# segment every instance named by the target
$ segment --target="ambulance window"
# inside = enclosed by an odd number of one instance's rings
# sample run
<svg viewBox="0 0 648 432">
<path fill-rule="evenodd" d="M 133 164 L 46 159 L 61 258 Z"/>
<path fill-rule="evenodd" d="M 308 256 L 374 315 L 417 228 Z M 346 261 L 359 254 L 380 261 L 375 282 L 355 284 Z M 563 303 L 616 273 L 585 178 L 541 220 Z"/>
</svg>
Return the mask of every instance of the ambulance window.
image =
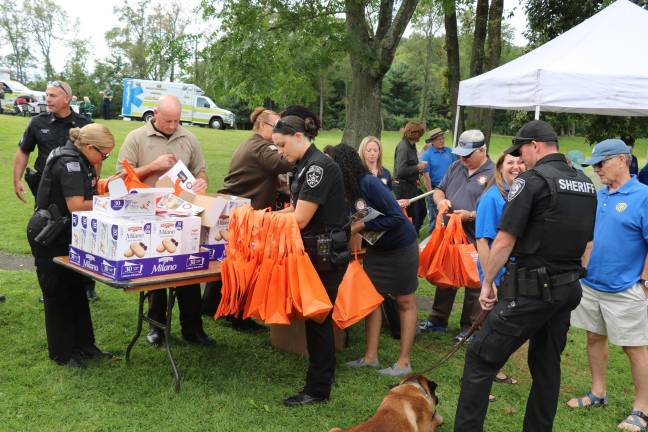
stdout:
<svg viewBox="0 0 648 432">
<path fill-rule="evenodd" d="M 209 108 L 211 107 L 208 101 L 203 97 L 198 97 L 197 100 L 197 106 L 200 107 Z"/>
</svg>

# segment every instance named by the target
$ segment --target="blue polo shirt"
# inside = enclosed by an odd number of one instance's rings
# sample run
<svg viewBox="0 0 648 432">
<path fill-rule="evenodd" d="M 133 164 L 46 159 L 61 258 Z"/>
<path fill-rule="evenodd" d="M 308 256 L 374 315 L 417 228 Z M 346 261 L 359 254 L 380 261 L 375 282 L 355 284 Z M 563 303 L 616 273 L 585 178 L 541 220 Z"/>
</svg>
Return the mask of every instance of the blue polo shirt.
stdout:
<svg viewBox="0 0 648 432">
<path fill-rule="evenodd" d="M 450 148 L 444 146 L 441 150 L 437 150 L 435 147 L 431 147 L 422 154 L 420 160 L 428 162 L 428 170 L 433 188 L 439 185 L 449 166 L 456 160 L 456 156 L 452 153 Z"/>
<path fill-rule="evenodd" d="M 476 239 L 484 238 L 488 239 L 488 245 L 491 246 L 498 232 L 498 225 L 504 209 L 506 202 L 495 183 L 488 189 L 487 189 L 479 199 L 476 209 L 475 234 Z M 501 277 L 506 270 L 503 266 L 498 272 L 495 279 L 495 284 L 499 287 Z M 483 283 L 484 276 L 482 267 L 480 261 L 478 261 L 478 268 L 480 280 Z M 506 191 L 507 187 L 504 185 Z"/>
<path fill-rule="evenodd" d="M 598 200 L 592 250 L 587 270 L 587 277 L 583 279 L 584 283 L 593 289 L 604 292 L 620 292 L 631 288 L 640 278 L 648 249 L 648 187 L 640 183 L 634 174 L 629 181 L 616 191 L 610 194 L 606 186 L 598 192 Z"/>
</svg>

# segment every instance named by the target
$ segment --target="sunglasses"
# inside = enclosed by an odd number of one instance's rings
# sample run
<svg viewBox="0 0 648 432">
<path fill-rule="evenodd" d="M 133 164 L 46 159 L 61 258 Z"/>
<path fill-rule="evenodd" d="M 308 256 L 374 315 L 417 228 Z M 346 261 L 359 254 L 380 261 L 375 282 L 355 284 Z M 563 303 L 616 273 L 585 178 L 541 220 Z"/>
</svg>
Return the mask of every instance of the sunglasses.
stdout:
<svg viewBox="0 0 648 432">
<path fill-rule="evenodd" d="M 69 94 L 64 85 L 59 81 L 51 81 L 47 83 L 48 88 L 49 87 L 54 87 L 59 88 L 64 91 L 65 94 L 69 96 Z"/>
<path fill-rule="evenodd" d="M 109 158 L 110 154 L 111 153 L 103 153 L 100 149 L 100 148 L 94 145 L 89 146 L 101 154 L 102 160 L 103 161 L 104 161 Z"/>
<path fill-rule="evenodd" d="M 614 158 L 618 156 L 616 155 L 612 156 L 610 156 L 605 158 L 599 162 L 591 165 L 595 168 L 598 169 L 602 168 L 602 167 L 605 162 Z"/>
<path fill-rule="evenodd" d="M 273 128 L 273 132 L 279 132 L 281 133 L 287 131 L 285 130 L 291 131 L 293 135 L 294 134 L 300 132 L 299 130 L 298 130 L 293 126 L 287 123 L 280 119 L 274 124 Z"/>
</svg>

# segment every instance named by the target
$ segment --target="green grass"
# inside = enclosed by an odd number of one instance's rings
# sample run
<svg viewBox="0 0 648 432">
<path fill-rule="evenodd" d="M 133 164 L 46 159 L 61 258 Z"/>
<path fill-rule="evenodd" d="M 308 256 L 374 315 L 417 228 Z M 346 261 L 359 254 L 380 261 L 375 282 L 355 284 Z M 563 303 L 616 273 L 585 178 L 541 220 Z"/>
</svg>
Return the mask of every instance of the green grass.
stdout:
<svg viewBox="0 0 648 432">
<path fill-rule="evenodd" d="M 307 361 L 273 349 L 266 334 L 252 335 L 235 333 L 224 324 L 205 319 L 205 330 L 218 342 L 215 348 L 201 349 L 186 345 L 180 338 L 176 311 L 173 327 L 173 351 L 182 375 L 182 392 L 176 395 L 172 389 L 172 376 L 162 350 L 150 348 L 141 340 L 134 348 L 131 365 L 127 366 L 123 358 L 126 346 L 135 329 L 136 295 L 99 285 L 98 290 L 101 300 L 91 306 L 98 346 L 117 354 L 117 360 L 93 362 L 87 370 L 77 371 L 55 366 L 47 358 L 42 306 L 36 301 L 39 294 L 35 274 L 23 271 L 0 271 L 0 293 L 7 294 L 7 302 L 0 305 L 0 431 L 109 431 L 134 430 L 204 431 L 325 431 L 334 426 L 346 427 L 364 420 L 373 414 L 393 380 L 381 377 L 373 371 L 355 371 L 339 366 L 331 402 L 322 406 L 286 410 L 280 400 L 301 387 Z M 609 386 L 610 406 L 607 410 L 569 411 L 561 404 L 573 395 L 585 393 L 589 388 L 589 377 L 583 332 L 571 330 L 563 362 L 561 401 L 554 431 L 610 431 L 631 410 L 633 390 L 627 360 L 619 348 L 612 348 L 610 354 Z M 16 144 L 26 124 L 25 119 L 0 115 L 0 161 L 6 174 L 0 178 L 0 197 L 4 205 L 2 220 L 4 235 L 0 243 L 0 251 L 17 254 L 29 253 L 24 228 L 33 204 L 23 204 L 14 197 L 10 171 Z M 517 386 L 495 385 L 493 391 L 499 400 L 490 406 L 485 430 L 506 432 L 520 430 L 530 381 L 524 352 L 518 352 L 504 369 L 521 381 Z M 210 190 L 215 191 L 221 184 L 232 152 L 250 133 L 246 131 L 217 131 L 191 127 L 202 143 L 209 166 Z M 447 422 L 442 431 L 451 431 L 464 356 L 461 350 L 446 365 L 428 376 L 439 384 L 440 412 Z M 452 337 L 458 330 L 458 318 L 463 292 L 459 292 L 449 334 L 417 337 L 413 353 L 413 366 L 418 369 L 426 368 L 440 358 L 452 345 Z M 350 346 L 338 356 L 338 365 L 363 354 L 364 336 L 361 324 L 350 329 Z M 385 334 L 381 340 L 381 362 L 385 365 L 394 361 L 398 352 L 398 343 Z M 109 121 L 108 125 L 120 144 L 128 132 L 142 123 Z M 386 167 L 393 166 L 393 150 L 398 140 L 397 132 L 384 133 Z M 341 132 L 323 132 L 317 140 L 318 146 L 340 142 Z M 587 145 L 580 138 L 561 139 L 564 151 L 577 147 L 588 154 Z M 492 154 L 497 155 L 511 140 L 506 137 L 495 137 Z M 418 294 L 432 295 L 434 288 L 423 281 Z M 116 160 L 112 157 L 103 172 L 110 173 Z M 646 142 L 640 142 L 637 154 L 645 154 Z"/>
</svg>

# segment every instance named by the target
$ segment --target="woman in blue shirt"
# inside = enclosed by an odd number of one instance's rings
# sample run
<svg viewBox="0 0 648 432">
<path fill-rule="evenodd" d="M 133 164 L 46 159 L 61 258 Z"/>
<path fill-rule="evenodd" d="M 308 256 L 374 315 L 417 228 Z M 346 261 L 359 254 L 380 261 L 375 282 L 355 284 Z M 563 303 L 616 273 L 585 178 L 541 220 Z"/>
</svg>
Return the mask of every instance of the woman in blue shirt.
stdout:
<svg viewBox="0 0 648 432">
<path fill-rule="evenodd" d="M 359 221 L 351 224 L 351 234 L 365 230 L 383 233 L 373 245 L 368 244 L 363 263 L 364 269 L 380 294 L 394 298 L 398 304 L 401 328 L 400 351 L 398 360 L 391 366 L 380 370 L 381 374 L 392 376 L 402 376 L 411 373 L 410 354 L 414 339 L 417 320 L 417 312 L 414 294 L 418 286 L 417 272 L 419 255 L 416 230 L 403 213 L 392 193 L 384 186 L 380 180 L 368 172 L 354 149 L 341 143 L 332 150 L 331 156 L 341 169 L 344 180 L 347 203 L 351 213 L 369 206 L 382 214 L 368 222 Z M 351 367 L 379 367 L 378 348 L 382 316 L 379 307 L 365 318 L 366 334 L 366 351 L 364 357 L 346 364 Z"/>
<path fill-rule="evenodd" d="M 483 281 L 483 269 L 488 261 L 490 253 L 490 248 L 498 232 L 498 225 L 505 206 L 509 188 L 513 181 L 521 172 L 525 171 L 524 163 L 519 158 L 506 154 L 502 154 L 497 161 L 494 176 L 490 181 L 487 189 L 480 198 L 477 204 L 476 211 L 475 230 L 476 246 L 479 258 L 478 265 L 480 280 Z M 494 381 L 510 384 L 516 384 L 517 380 L 499 371 Z M 494 283 L 499 287 L 500 279 L 506 269 L 502 268 L 498 273 Z M 494 401 L 495 397 L 490 395 L 489 400 Z"/>
<path fill-rule="evenodd" d="M 382 146 L 379 139 L 373 136 L 366 136 L 361 142 L 358 151 L 358 153 L 362 162 L 372 175 L 376 176 L 390 191 L 392 188 L 392 181 L 390 171 L 382 165 L 382 155 L 383 153 Z"/>
</svg>

